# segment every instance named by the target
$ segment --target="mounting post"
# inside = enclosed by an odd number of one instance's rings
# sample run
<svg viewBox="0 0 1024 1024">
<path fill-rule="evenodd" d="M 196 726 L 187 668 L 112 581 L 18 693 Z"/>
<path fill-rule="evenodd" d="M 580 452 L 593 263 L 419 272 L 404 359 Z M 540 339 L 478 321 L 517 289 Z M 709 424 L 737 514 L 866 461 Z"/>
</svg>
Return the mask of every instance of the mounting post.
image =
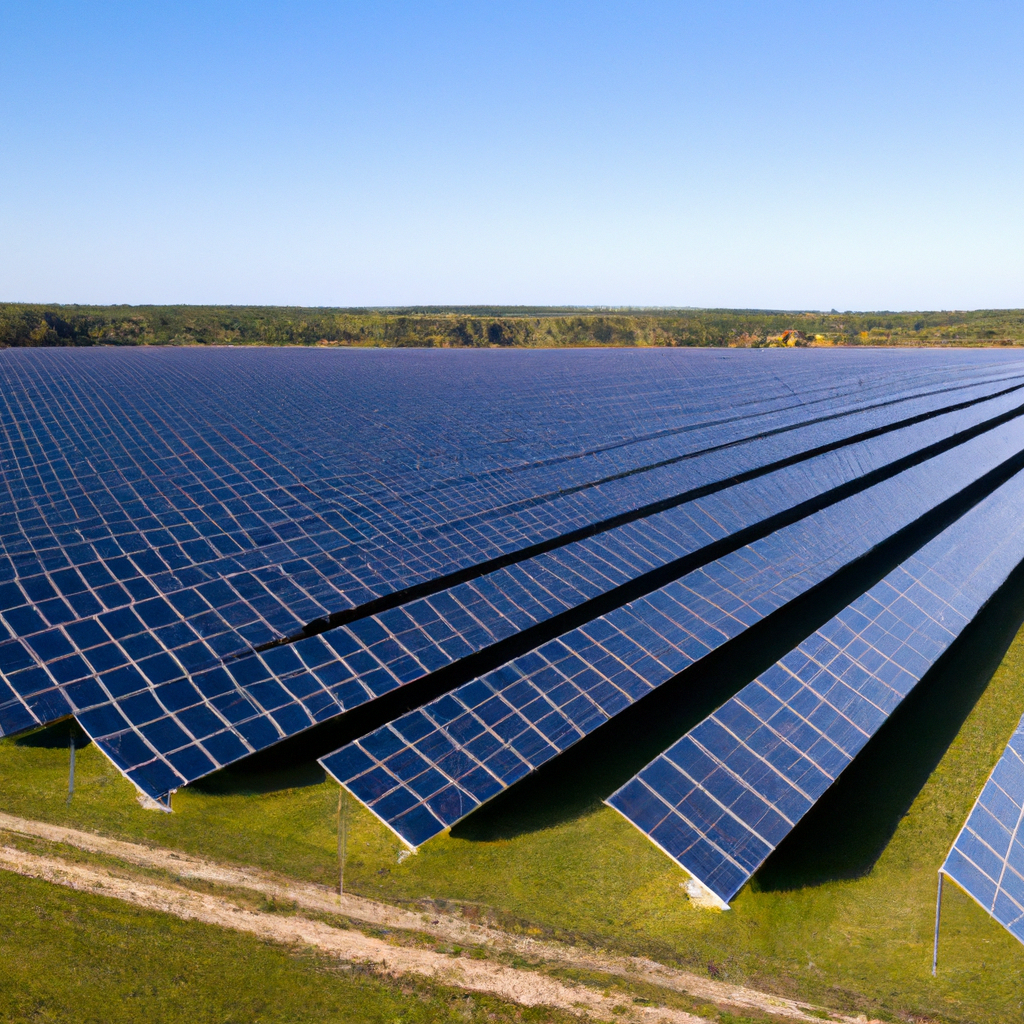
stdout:
<svg viewBox="0 0 1024 1024">
<path fill-rule="evenodd" d="M 67 805 L 71 802 L 74 790 L 75 766 L 75 761 L 76 755 L 74 726 L 69 730 L 70 740 L 69 750 L 70 754 L 68 792 L 66 801 Z"/>
<path fill-rule="evenodd" d="M 344 893 L 344 877 L 347 852 L 347 833 L 348 799 L 347 790 L 343 787 L 339 787 L 338 820 L 338 847 L 339 869 L 339 896 Z"/>
<path fill-rule="evenodd" d="M 940 920 L 943 888 L 943 874 L 941 870 L 938 873 L 938 881 L 934 941 L 932 971 L 932 976 L 935 977 L 937 973 L 937 966 L 939 935 Z"/>
</svg>

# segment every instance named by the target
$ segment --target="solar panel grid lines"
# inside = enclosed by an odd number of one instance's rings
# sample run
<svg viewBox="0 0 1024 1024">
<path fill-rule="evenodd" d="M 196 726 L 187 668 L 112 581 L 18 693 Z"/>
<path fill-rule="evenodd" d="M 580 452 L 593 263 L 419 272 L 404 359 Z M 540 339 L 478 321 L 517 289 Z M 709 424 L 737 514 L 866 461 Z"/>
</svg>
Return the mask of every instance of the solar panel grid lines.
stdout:
<svg viewBox="0 0 1024 1024">
<path fill-rule="evenodd" d="M 183 687 L 166 660 L 155 659 L 135 665 L 136 691 L 120 689 L 112 707 L 105 699 L 95 711 L 78 703 L 73 708 L 87 730 L 139 786 L 158 796 L 152 787 L 192 781 L 183 771 L 207 773 L 223 761 L 205 756 L 203 736 L 216 729 L 212 742 L 242 757 L 252 742 L 260 747 L 387 692 L 551 614 L 665 557 L 657 548 L 647 565 L 637 563 L 642 541 L 636 524 L 630 526 L 616 552 L 622 560 L 616 580 L 609 577 L 615 558 L 602 563 L 592 541 L 581 547 L 582 559 L 560 552 L 538 562 L 533 579 L 522 565 L 510 568 L 501 588 L 488 579 L 454 590 L 437 609 L 421 602 L 402 612 L 368 621 L 336 634 L 327 645 L 314 637 L 295 646 L 301 660 L 284 652 L 230 663 L 218 678 L 232 680 L 236 695 L 218 691 L 211 704 L 231 707 L 229 717 L 201 716 L 205 732 L 198 738 L 188 720 L 198 717 L 197 706 L 212 700 L 195 681 L 204 662 L 193 662 L 193 689 Z M 667 528 L 673 532 L 671 556 L 706 541 L 715 519 L 705 517 L 694 534 L 692 510 L 685 510 L 679 533 L 679 510 L 665 515 L 652 535 L 664 544 Z M 779 507 L 852 471 L 824 466 L 778 481 L 776 501 Z M 749 497 L 738 494 L 718 511 L 718 519 L 729 515 L 738 526 L 737 512 L 747 505 L 751 520 L 764 513 L 769 493 L 747 486 Z M 857 472 L 893 456 L 893 440 L 873 438 L 864 447 L 874 449 L 852 463 Z M 148 741 L 127 743 L 126 729 L 159 739 L 155 755 Z M 150 764 L 133 764 L 123 759 L 129 749 L 139 758 L 148 752 Z M 221 733 L 226 729 L 240 730 L 243 747 L 232 743 Z M 144 680 L 155 662 L 163 675 L 154 686 Z M 152 624 L 154 614 L 168 614 L 165 604 L 146 607 Z M 135 700 L 148 687 L 159 702 Z M 128 718 L 109 713 L 121 707 L 129 708 Z M 943 428 L 947 433 L 963 422 L 956 418 Z M 164 691 L 174 694 L 171 707 L 165 707 Z M 75 685 L 74 689 L 96 696 L 97 690 Z M 918 442 L 901 438 L 902 451 Z M 605 573 L 595 576 L 594 565 L 605 564 Z M 128 686 L 122 671 L 117 686 Z M 936 423 L 919 426 L 934 432 Z M 240 691 L 252 699 L 235 699 Z M 533 606 L 532 618 L 523 608 Z"/>
<path fill-rule="evenodd" d="M 280 674 L 256 658 L 236 665 L 234 655 L 338 609 L 538 539 L 679 492 L 681 482 L 726 474 L 799 449 L 811 435 L 832 441 L 893 414 L 869 404 L 906 400 L 906 413 L 938 408 L 954 390 L 959 399 L 997 391 L 1021 372 L 1019 362 L 964 354 L 952 379 L 947 356 L 908 360 L 897 354 L 840 356 L 825 368 L 794 352 L 783 374 L 725 354 L 583 354 L 534 361 L 535 354 L 507 354 L 513 387 L 495 388 L 494 361 L 474 377 L 456 416 L 436 402 L 437 367 L 469 366 L 445 355 L 332 353 L 33 350 L 0 354 L 0 470 L 14 515 L 0 522 L 0 581 L 36 589 L 39 596 L 6 609 L 40 612 L 47 629 L 12 634 L 45 647 L 53 631 L 71 645 L 42 657 L 28 644 L 31 667 L 40 668 L 49 688 L 27 694 L 46 718 L 68 712 L 56 695 L 114 684 L 131 714 L 136 753 L 158 747 L 207 766 L 223 763 L 200 752 L 219 743 L 239 754 L 339 711 L 324 695 L 344 673 L 337 651 L 313 670 Z M 574 588 L 605 585 L 587 574 L 630 571 L 620 549 L 602 557 L 592 547 L 578 565 L 559 561 L 553 576 L 534 581 L 553 608 Z M 488 607 L 509 621 L 521 611 L 493 591 L 467 595 L 468 637 Z M 141 680 L 180 727 L 186 714 L 195 726 L 176 731 L 144 716 L 143 690 L 123 690 Z M 675 468 L 644 468 L 707 444 L 744 443 Z M 170 664 L 190 682 L 200 676 L 213 696 L 182 706 L 187 690 L 171 691 Z M 642 474 L 564 497 L 562 490 L 639 468 Z M 243 672 L 262 665 L 230 693 L 218 690 L 235 666 Z M 523 513 L 508 513 L 514 501 L 534 501 L 542 492 L 560 495 Z M 562 388 L 532 369 L 540 362 L 561 372 Z M 542 463 L 553 458 L 574 466 L 554 479 Z M 820 416 L 850 415 L 850 422 L 810 425 Z M 517 481 L 514 488 L 493 487 L 493 473 Z M 187 749 L 168 746 L 182 734 L 191 738 Z M 5 711 L 28 707 L 19 693 Z M 791 435 L 760 436 L 784 426 Z"/>
<path fill-rule="evenodd" d="M 734 377 L 730 377 L 730 384 L 734 379 L 739 388 L 721 387 L 716 389 L 714 379 L 702 382 L 700 400 L 696 405 L 702 412 L 719 407 L 729 407 L 742 406 L 745 380 L 741 374 L 736 373 Z M 894 380 L 887 375 L 870 379 L 870 374 L 858 374 L 857 387 L 852 390 L 862 389 L 869 393 L 873 386 L 877 391 L 880 383 L 885 391 L 893 391 Z M 815 390 L 808 386 L 808 380 L 791 379 L 785 386 L 777 389 L 779 396 L 791 401 L 794 390 L 799 391 L 802 396 Z M 600 389 L 594 387 L 591 380 L 590 394 L 589 398 L 584 397 L 582 403 L 592 402 L 596 396 L 603 402 L 610 395 L 614 400 L 620 390 L 616 383 L 610 386 L 602 385 Z M 667 397 L 672 405 L 678 406 L 681 393 L 685 404 L 686 389 L 678 387 L 682 382 L 677 378 L 671 381 L 667 390 Z M 758 391 L 756 402 L 763 403 L 772 398 L 771 391 L 776 382 L 769 378 L 760 380 L 761 387 Z M 933 382 L 936 377 L 940 380 L 944 378 L 941 370 L 936 376 L 934 367 L 930 373 L 910 375 L 919 386 L 925 386 Z M 585 392 L 585 387 L 574 374 L 574 387 L 563 392 L 573 399 Z M 516 425 L 518 435 L 536 435 L 535 431 L 523 428 L 529 426 L 521 416 Z M 649 427 L 649 417 L 644 415 L 647 411 L 641 402 L 632 408 L 641 415 L 636 418 Z M 844 393 L 842 388 L 832 388 L 825 387 L 817 389 L 819 393 L 836 395 Z M 559 423 L 555 440 L 562 441 L 566 435 L 566 423 Z M 545 404 L 549 406 L 558 405 L 551 394 L 544 394 Z M 407 417 L 410 413 L 416 414 L 420 407 L 407 405 L 405 410 Z M 311 386 L 311 382 L 303 378 L 302 383 L 304 389 Z M 638 436 L 643 437 L 651 436 L 650 430 Z M 820 374 L 815 374 L 815 385 L 820 381 Z M 606 393 L 599 396 L 594 395 L 598 389 Z M 846 394 L 851 390 L 847 378 Z M 467 425 L 471 430 L 473 425 L 470 421 Z M 525 401 L 529 401 L 529 396 L 524 396 Z M 726 396 L 723 401 L 718 395 Z M 614 377 L 618 382 L 622 377 Z M 747 380 L 752 375 L 747 374 Z M 520 394 L 522 382 L 520 380 Z"/>
<path fill-rule="evenodd" d="M 1024 526 L 1017 513 L 1024 495 L 1024 480 L 1018 475 L 976 506 L 635 775 L 606 801 L 726 904 L 731 899 L 840 774 L 1024 558 Z M 982 902 L 977 877 L 954 844 L 949 873 Z M 1016 805 L 998 804 L 1004 818 L 1009 807 L 1015 829 L 1019 824 L 1020 794 Z M 963 845 L 977 854 L 976 831 L 967 828 Z M 997 784 L 986 790 L 994 806 L 1001 792 Z M 980 800 L 975 825 L 989 820 Z"/>
<path fill-rule="evenodd" d="M 264 578 L 264 583 L 267 582 L 266 578 Z M 264 598 L 268 597 L 266 596 L 268 595 L 263 595 Z M 272 582 L 272 578 L 270 578 L 270 582 Z M 227 579 L 230 581 L 230 578 Z M 245 578 L 243 578 L 244 580 L 245 583 Z M 293 574 L 293 578 L 294 580 L 294 576 Z M 248 639 L 250 638 L 245 638 Z M 279 582 L 281 582 L 280 580 Z M 287 587 L 287 584 L 286 585 Z"/>
<path fill-rule="evenodd" d="M 545 468 L 558 461 L 580 458 L 632 444 L 640 440 L 646 441 L 659 439 L 669 433 L 695 429 L 690 425 L 683 427 L 674 427 L 648 433 L 640 439 L 616 440 L 582 452 L 547 459 L 528 467 L 506 467 L 474 475 L 474 480 L 481 481 L 494 475 L 521 471 L 525 468 Z M 837 396 L 835 388 L 816 388 L 801 391 L 801 400 L 796 404 L 801 408 L 805 408 L 817 393 L 816 401 L 834 400 Z M 754 402 L 741 400 L 727 404 L 730 411 L 746 406 L 763 404 L 759 397 Z M 720 426 L 737 418 L 733 416 L 724 420 L 706 420 L 700 425 L 705 428 Z M 971 385 L 958 384 L 937 389 L 942 393 Z M 902 395 L 894 395 L 887 390 L 886 403 L 901 400 Z M 857 387 L 861 397 L 871 392 L 869 388 L 865 388 L 862 380 Z M 1001 381 L 1018 379 L 1012 374 L 1007 377 L 996 377 Z M 846 409 L 838 415 L 849 415 L 854 409 Z M 771 413 L 777 416 L 779 409 L 773 408 Z M 750 414 L 744 413 L 742 419 Z"/>
<path fill-rule="evenodd" d="M 505 506 L 498 511 L 506 513 L 511 510 L 537 506 L 555 499 L 563 499 L 581 491 L 598 486 L 607 485 L 641 473 L 647 474 L 691 459 L 710 455 L 717 451 L 734 448 L 738 445 L 764 440 L 775 435 L 795 430 L 811 428 L 832 420 L 890 406 L 907 399 L 888 399 L 876 406 L 860 407 L 831 412 L 800 424 L 788 424 L 759 431 L 751 435 L 720 441 L 709 447 L 670 456 L 654 463 L 627 467 L 614 474 L 572 486 L 563 486 L 557 490 L 523 499 L 513 505 Z M 477 518 L 477 514 L 465 520 L 458 520 L 448 525 L 456 527 Z M 954 388 L 941 388 L 942 395 L 966 386 L 958 385 Z M 1019 388 L 1020 384 L 1013 384 L 1012 390 Z M 494 515 L 492 510 L 487 516 Z"/>
<path fill-rule="evenodd" d="M 530 501 L 534 501 L 534 499 L 530 499 Z M 646 470 L 645 469 L 645 471 L 646 471 Z"/>
<path fill-rule="evenodd" d="M 790 395 L 786 395 L 786 397 L 790 397 Z M 742 402 L 740 401 L 739 403 L 741 404 Z M 213 383 L 215 382 L 211 382 L 209 383 Z M 709 398 L 712 396 L 708 396 Z"/>
<path fill-rule="evenodd" d="M 911 417 L 866 430 L 854 435 L 830 441 L 807 450 L 735 474 L 730 478 L 721 478 L 666 499 L 591 524 L 509 554 L 391 593 L 360 606 L 333 613 L 321 622 L 320 630 L 343 624 L 363 615 L 368 615 L 450 587 L 471 578 L 594 535 L 704 496 L 759 476 L 763 476 L 824 454 L 837 448 L 851 446 L 884 433 L 905 429 L 927 419 L 951 415 L 977 402 L 986 401 L 995 406 L 994 399 L 1012 393 L 1024 385 L 1016 385 L 987 399 L 973 398 L 966 402 L 942 409 L 929 410 Z"/>
<path fill-rule="evenodd" d="M 325 769 L 411 845 L 418 846 L 558 754 L 687 667 L 825 579 L 940 502 L 966 480 L 1020 446 L 1020 428 L 1011 424 L 995 446 L 992 438 L 979 439 L 713 562 L 650 594 L 602 616 L 368 734 L 321 759 Z"/>
<path fill-rule="evenodd" d="M 1020 941 L 1024 942 L 1024 769 L 1024 718 L 1022 718 L 986 782 L 941 867 L 941 873 L 952 879 L 993 918 Z"/>
<path fill-rule="evenodd" d="M 282 625 L 280 621 L 277 625 L 280 627 L 278 628 L 287 628 L 287 627 Z M 320 599 L 323 600 L 323 598 Z"/>
</svg>

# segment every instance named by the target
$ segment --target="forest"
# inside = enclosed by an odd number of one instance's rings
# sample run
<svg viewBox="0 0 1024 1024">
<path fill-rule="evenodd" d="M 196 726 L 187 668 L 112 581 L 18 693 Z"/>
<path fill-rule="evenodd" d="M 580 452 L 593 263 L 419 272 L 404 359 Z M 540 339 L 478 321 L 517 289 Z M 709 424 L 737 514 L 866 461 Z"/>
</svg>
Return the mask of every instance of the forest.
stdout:
<svg viewBox="0 0 1024 1024">
<path fill-rule="evenodd" d="M 901 312 L 777 311 L 765 310 L 539 307 L 443 307 L 358 309 L 251 306 L 103 306 L 0 303 L 0 347 L 123 345 L 311 345 L 413 347 L 727 346 L 734 347 L 862 345 L 883 346 L 984 346 L 1024 344 L 1024 310 Z"/>
</svg>

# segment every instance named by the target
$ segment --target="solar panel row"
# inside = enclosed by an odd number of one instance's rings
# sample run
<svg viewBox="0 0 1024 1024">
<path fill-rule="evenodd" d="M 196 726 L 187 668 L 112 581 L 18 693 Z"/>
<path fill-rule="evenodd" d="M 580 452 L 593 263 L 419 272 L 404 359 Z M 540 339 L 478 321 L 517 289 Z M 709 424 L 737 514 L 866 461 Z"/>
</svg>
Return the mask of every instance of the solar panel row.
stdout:
<svg viewBox="0 0 1024 1024">
<path fill-rule="evenodd" d="M 46 553 L 58 564 L 65 564 L 62 558 L 69 555 L 73 564 L 81 564 L 78 556 L 85 555 L 85 562 L 104 559 L 104 553 L 84 550 L 98 541 L 109 547 L 113 540 L 114 551 L 105 557 L 147 560 L 151 566 L 144 574 L 159 574 L 161 588 L 182 586 L 182 575 L 197 575 L 187 571 L 205 565 L 208 572 L 199 574 L 199 580 L 229 578 L 235 573 L 260 570 L 270 564 L 280 574 L 282 565 L 286 568 L 291 582 L 299 585 L 288 590 L 272 575 L 259 581 L 272 591 L 274 584 L 288 591 L 287 599 L 275 601 L 273 592 L 261 595 L 267 606 L 268 621 L 262 629 L 253 623 L 244 639 L 255 644 L 275 632 L 294 630 L 298 624 L 347 602 L 335 591 L 358 592 L 360 584 L 340 585 L 322 565 L 325 552 L 309 545 L 321 541 L 330 530 L 316 510 L 310 510 L 289 493 L 279 494 L 289 483 L 295 482 L 271 459 L 269 469 L 277 472 L 271 481 L 256 481 L 260 500 L 236 496 L 238 508 L 228 508 L 219 516 L 209 514 L 209 506 L 200 512 L 190 506 L 196 496 L 194 492 L 183 495 L 184 508 L 168 510 L 150 507 L 138 493 L 125 505 L 123 494 L 109 503 L 116 527 L 111 533 L 111 524 L 104 523 L 108 532 L 100 537 L 65 537 L 60 545 L 48 544 L 40 552 L 24 537 L 11 556 L 23 563 L 35 552 L 46 562 Z M 122 461 L 145 483 L 159 485 L 166 491 L 168 483 L 179 484 L 177 476 L 160 471 L 161 466 L 133 463 L 131 455 L 123 453 Z M 376 549 L 372 559 L 376 572 L 384 571 L 394 556 Z M 189 450 L 209 448 L 209 442 L 202 436 L 189 436 Z M 208 496 L 210 479 L 203 480 L 201 475 L 192 483 L 191 492 L 202 491 Z M 151 528 L 143 537 L 127 536 L 135 523 Z M 61 437 L 59 445 L 50 437 L 49 451 L 65 451 L 68 437 Z M 268 485 L 274 498 L 281 497 L 281 507 L 263 502 Z M 154 437 L 180 433 L 181 425 L 175 424 L 174 429 L 154 430 Z M 267 562 L 268 546 L 282 546 L 277 558 Z M 225 484 L 227 475 L 213 473 L 213 484 Z M 203 461 L 203 471 L 209 478 L 208 467 L 214 460 L 212 456 Z M 465 509 L 465 494 L 457 495 L 460 511 Z M 27 510 L 19 510 L 18 522 L 24 526 Z M 223 461 L 230 471 L 230 457 L 239 454 L 231 450 Z M 239 520 L 252 520 L 248 530 L 239 528 Z M 305 549 L 305 558 L 293 547 L 296 541 Z M 153 495 L 150 485 L 148 497 L 160 505 L 160 496 Z M 75 475 L 64 469 L 62 484 Z M 292 546 L 279 544 L 290 535 Z M 62 510 L 51 510 L 48 518 L 52 519 Z M 16 417 L 19 427 L 24 423 L 24 415 Z M 259 464 L 260 475 L 269 468 Z M 131 485 L 121 479 L 120 483 L 130 490 Z M 31 571 L 21 571 L 19 575 L 33 575 Z M 99 455 L 105 456 L 109 443 Z M 13 474 L 5 474 L 5 478 L 15 479 Z M 247 486 L 254 486 L 250 480 L 245 480 Z M 141 441 L 137 448 L 146 449 Z"/>
<path fill-rule="evenodd" d="M 1022 718 L 980 794 L 941 868 L 942 873 L 956 882 L 997 921 L 1019 940 L 1024 942 L 1024 812 L 1024 718 Z"/>
<path fill-rule="evenodd" d="M 379 517 L 392 529 L 396 514 L 406 526 L 420 526 L 415 515 L 429 515 L 430 505 L 419 506 L 413 499 L 435 475 L 417 450 L 414 467 L 399 455 L 398 464 L 391 467 L 395 452 L 379 448 L 380 437 L 373 432 L 387 426 L 379 417 L 360 432 L 359 410 L 350 410 L 348 403 L 312 403 L 307 388 L 319 382 L 303 380 L 302 406 L 314 406 L 319 414 L 308 421 L 301 415 L 282 419 L 279 409 L 295 403 L 297 395 L 274 396 L 282 389 L 263 371 L 259 392 L 266 406 L 257 417 L 244 417 L 246 403 L 230 392 L 239 380 L 227 381 L 227 390 L 216 375 L 197 381 L 180 372 L 166 373 L 195 363 L 195 356 L 183 364 L 181 354 L 147 354 L 127 361 L 123 355 L 114 361 L 100 353 L 62 353 L 59 362 L 72 364 L 63 373 L 33 381 L 41 394 L 34 396 L 30 382 L 9 378 L 5 392 L 13 397 L 17 420 L 11 435 L 15 443 L 28 434 L 40 419 L 46 428 L 39 432 L 41 441 L 55 435 L 92 454 L 153 461 L 147 449 L 154 437 L 166 442 L 178 439 L 199 443 L 198 453 L 213 452 L 217 458 L 247 468 L 252 464 L 279 476 L 281 483 L 338 479 L 339 487 L 350 488 L 362 505 L 357 509 L 362 523 L 374 515 L 373 494 L 384 498 Z M 655 445 L 662 455 L 662 442 L 674 432 L 700 429 L 702 418 L 716 424 L 716 434 L 721 432 L 725 420 L 740 423 L 738 436 L 744 436 L 742 424 L 754 406 L 777 413 L 782 407 L 773 390 L 798 412 L 805 395 L 797 399 L 770 379 L 761 381 L 760 393 L 734 394 L 738 413 L 711 393 L 703 395 L 701 405 L 682 408 L 653 410 L 667 426 L 641 431 L 623 431 L 623 420 L 647 411 L 644 392 L 632 390 L 631 407 L 624 417 L 614 395 L 607 393 L 594 400 L 588 391 L 585 371 L 572 397 L 588 400 L 590 416 L 558 417 L 544 434 L 545 448 L 556 447 L 570 458 L 610 449 L 619 450 Z M 490 407 L 479 417 L 472 408 L 459 420 L 460 432 L 445 438 L 444 445 L 462 475 L 451 480 L 436 480 L 433 484 L 453 485 L 458 496 L 458 512 L 463 516 L 468 508 L 479 511 L 468 491 L 457 490 L 460 483 L 473 483 L 478 463 L 495 463 L 494 454 L 499 448 L 492 437 L 479 453 L 462 439 L 473 436 L 475 427 L 495 405 L 491 380 L 484 388 L 477 386 L 470 400 Z M 362 443 L 332 454 L 342 454 L 358 482 L 367 477 L 366 460 L 378 463 L 375 479 L 362 489 L 349 471 L 344 474 L 308 449 L 308 441 L 316 441 L 318 448 L 331 443 L 332 421 L 342 410 L 350 413 L 345 432 L 355 432 Z M 556 478 L 562 487 L 602 475 L 576 466 L 575 471 L 583 476 L 553 477 L 550 458 L 539 460 L 545 484 L 510 493 L 512 497 L 534 497 Z M 557 396 L 537 394 L 532 406 L 524 396 L 524 408 L 516 410 L 516 426 L 525 426 L 522 435 L 538 434 L 534 424 L 517 422 L 554 407 L 559 413 Z M 41 360 L 54 361 L 56 356 L 50 353 L 18 353 L 5 360 L 14 377 L 22 378 L 26 375 L 13 373 Z M 98 359 L 107 372 L 117 372 L 122 379 L 112 382 L 106 374 L 92 376 L 83 394 L 78 380 Z M 478 489 L 486 509 L 506 502 L 506 487 Z M 605 428 L 620 439 L 612 444 L 595 444 L 585 432 Z M 246 369 L 260 371 L 260 361 L 280 361 L 280 354 L 248 354 Z M 337 358 L 316 368 L 346 372 L 352 369 L 351 361 L 341 367 Z M 535 471 L 529 464 L 501 466 L 515 476 Z M 374 405 L 389 404 L 389 393 L 378 388 L 370 397 Z M 247 428 L 257 428 L 255 441 L 249 440 L 239 429 L 239 421 L 248 418 Z M 643 462 L 631 457 L 626 463 L 610 462 L 606 469 L 632 468 Z M 179 406 L 200 405 L 198 417 L 182 416 Z M 362 397 L 349 386 L 337 398 L 350 399 Z M 400 419 L 416 418 L 417 410 L 404 407 Z M 127 375 L 125 370 L 154 369 L 158 372 Z M 582 426 L 584 435 L 579 449 L 573 443 Z M 274 424 L 273 432 L 259 427 L 269 420 Z M 505 433 L 505 447 L 516 440 Z M 203 430 L 198 432 L 190 419 L 196 419 Z M 409 449 L 409 437 L 404 437 L 402 447 Z M 692 394 L 692 383 L 681 397 Z M 221 401 L 212 404 L 211 392 Z M 397 413 L 394 407 L 379 411 Z M 438 436 L 426 440 L 438 443 Z"/>
<path fill-rule="evenodd" d="M 958 520 L 669 748 L 608 799 L 609 803 L 726 904 L 830 786 L 1024 558 L 1024 526 L 1018 514 L 1024 497 L 1024 480 L 1018 475 Z"/>
<path fill-rule="evenodd" d="M 20 509 L 2 524 L 6 551 L 16 570 L 6 575 L 26 580 L 23 589 L 35 592 L 56 617 L 51 624 L 74 621 L 76 607 L 88 612 L 120 607 L 151 598 L 156 592 L 167 594 L 218 582 L 218 606 L 235 607 L 234 635 L 219 642 L 218 656 L 233 653 L 297 630 L 302 624 L 349 605 L 349 595 L 376 596 L 362 582 L 346 587 L 326 565 L 323 535 L 331 532 L 325 513 L 298 502 L 276 479 L 261 482 L 263 490 L 225 503 L 220 523 L 208 508 L 192 508 L 194 494 L 180 494 L 178 504 L 168 498 L 169 481 L 151 465 L 137 467 L 138 480 L 107 502 L 108 508 L 86 527 L 81 508 L 48 517 L 75 519 L 75 527 L 59 539 L 28 535 L 47 531 L 40 511 Z M 377 549 L 360 562 L 379 574 L 393 557 Z M 64 438 L 51 438 L 44 454 L 65 450 Z M 12 611 L 24 602 L 24 596 L 11 591 Z M 63 472 L 62 487 L 69 476 L 83 484 L 82 474 Z M 23 427 L 23 417 L 8 416 L 11 426 Z M 446 567 L 465 564 L 466 557 L 443 562 Z M 189 438 L 190 446 L 198 446 L 202 439 Z M 99 591 L 97 602 L 84 594 Z M 76 576 L 85 575 L 86 587 Z M 16 476 L 4 473 L 10 483 Z"/>
<path fill-rule="evenodd" d="M 416 847 L 543 764 L 714 649 L 823 580 L 1024 448 L 1024 428 L 1017 420 L 706 565 L 656 591 L 596 619 L 439 698 L 321 759 L 324 767 L 409 844 Z"/>
</svg>

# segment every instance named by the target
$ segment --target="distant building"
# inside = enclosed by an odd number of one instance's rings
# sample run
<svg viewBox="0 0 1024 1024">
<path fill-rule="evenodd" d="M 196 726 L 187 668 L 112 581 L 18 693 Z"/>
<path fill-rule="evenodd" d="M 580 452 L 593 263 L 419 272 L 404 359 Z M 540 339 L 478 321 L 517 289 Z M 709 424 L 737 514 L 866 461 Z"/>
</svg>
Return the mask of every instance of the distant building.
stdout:
<svg viewBox="0 0 1024 1024">
<path fill-rule="evenodd" d="M 805 334 L 798 330 L 787 330 L 778 335 L 770 336 L 766 339 L 769 345 L 791 347 L 803 347 L 808 344 L 808 340 Z"/>
</svg>

